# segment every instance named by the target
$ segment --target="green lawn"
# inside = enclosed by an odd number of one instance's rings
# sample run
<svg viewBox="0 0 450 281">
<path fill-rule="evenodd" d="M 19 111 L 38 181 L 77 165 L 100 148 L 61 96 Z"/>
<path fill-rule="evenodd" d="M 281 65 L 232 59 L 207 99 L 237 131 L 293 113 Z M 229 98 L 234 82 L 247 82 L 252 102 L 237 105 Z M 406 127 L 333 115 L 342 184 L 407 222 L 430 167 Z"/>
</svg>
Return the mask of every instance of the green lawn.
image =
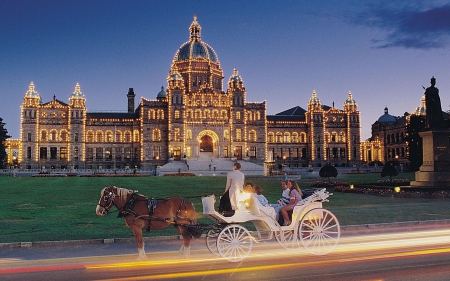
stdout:
<svg viewBox="0 0 450 281">
<path fill-rule="evenodd" d="M 213 224 L 211 220 L 202 217 L 201 196 L 213 193 L 217 195 L 222 193 L 225 185 L 226 177 L 110 177 L 85 178 L 81 177 L 53 178 L 16 178 L 0 176 L 0 190 L 2 194 L 0 201 L 2 230 L 0 234 L 0 243 L 70 240 L 104 238 L 115 238 L 132 237 L 131 232 L 125 227 L 122 219 L 116 218 L 117 212 L 111 213 L 105 217 L 96 217 L 95 210 L 101 188 L 111 185 L 137 190 L 148 197 L 161 198 L 173 196 L 182 196 L 193 202 L 198 213 L 199 223 Z M 324 203 L 324 207 L 334 213 L 342 225 L 346 225 L 421 220 L 450 219 L 450 199 L 395 198 L 335 192 L 328 203 Z M 270 202 L 275 202 L 281 193 L 279 180 L 267 179 L 253 179 L 248 176 L 248 180 L 263 188 L 263 192 Z M 379 174 L 365 174 L 363 175 L 339 175 L 337 180 L 355 184 L 370 183 L 380 179 Z M 321 179 L 313 175 L 302 175 L 302 179 L 298 181 L 302 189 L 310 188 L 311 182 Z M 175 234 L 172 228 L 162 231 L 154 231 L 145 235 L 168 235 Z M 398 178 L 413 178 L 413 174 L 401 174 Z"/>
</svg>

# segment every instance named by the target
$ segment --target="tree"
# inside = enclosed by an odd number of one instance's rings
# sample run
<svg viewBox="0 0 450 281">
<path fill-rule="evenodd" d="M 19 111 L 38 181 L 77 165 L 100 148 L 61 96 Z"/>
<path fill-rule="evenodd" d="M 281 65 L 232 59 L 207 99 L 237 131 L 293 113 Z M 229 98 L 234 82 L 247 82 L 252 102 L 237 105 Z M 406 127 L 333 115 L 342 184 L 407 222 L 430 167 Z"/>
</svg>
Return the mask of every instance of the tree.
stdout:
<svg viewBox="0 0 450 281">
<path fill-rule="evenodd" d="M 381 177 L 389 176 L 390 178 L 391 183 L 392 181 L 392 176 L 397 176 L 398 174 L 398 172 L 396 168 L 391 161 L 390 161 L 386 163 L 386 164 L 383 168 L 381 172 Z"/>
<path fill-rule="evenodd" d="M 319 176 L 322 177 L 327 177 L 330 183 L 330 177 L 332 177 L 336 178 L 338 174 L 338 172 L 336 168 L 332 165 L 331 164 L 327 164 L 321 168 L 319 172 Z"/>
<path fill-rule="evenodd" d="M 5 148 L 5 143 L 6 139 L 10 138 L 12 136 L 9 136 L 7 131 L 5 127 L 4 129 L 5 124 L 2 118 L 0 118 L 0 169 L 6 168 L 5 167 L 5 163 L 7 156 Z"/>
</svg>

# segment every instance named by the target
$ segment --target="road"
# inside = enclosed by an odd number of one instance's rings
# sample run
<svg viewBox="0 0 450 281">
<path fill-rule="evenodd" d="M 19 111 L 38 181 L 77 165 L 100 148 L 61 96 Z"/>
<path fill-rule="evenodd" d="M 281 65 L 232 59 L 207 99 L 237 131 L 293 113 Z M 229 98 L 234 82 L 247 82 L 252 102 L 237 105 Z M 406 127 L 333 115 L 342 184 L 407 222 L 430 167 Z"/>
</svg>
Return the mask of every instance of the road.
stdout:
<svg viewBox="0 0 450 281">
<path fill-rule="evenodd" d="M 410 231 L 400 230 L 358 234 L 344 232 L 338 245 L 331 254 L 323 256 L 314 256 L 301 249 L 294 251 L 286 250 L 274 242 L 261 242 L 255 245 L 249 257 L 242 262 L 231 263 L 212 254 L 207 250 L 203 238 L 193 240 L 191 258 L 183 259 L 177 251 L 182 241 L 174 240 L 147 242 L 146 247 L 149 260 L 136 262 L 137 255 L 135 246 L 131 243 L 103 244 L 71 246 L 6 249 L 0 249 L 0 280 L 218 280 L 347 280 L 381 281 L 400 280 L 418 281 L 427 280 L 450 280 L 450 227 L 444 226 L 440 228 L 414 230 Z"/>
</svg>

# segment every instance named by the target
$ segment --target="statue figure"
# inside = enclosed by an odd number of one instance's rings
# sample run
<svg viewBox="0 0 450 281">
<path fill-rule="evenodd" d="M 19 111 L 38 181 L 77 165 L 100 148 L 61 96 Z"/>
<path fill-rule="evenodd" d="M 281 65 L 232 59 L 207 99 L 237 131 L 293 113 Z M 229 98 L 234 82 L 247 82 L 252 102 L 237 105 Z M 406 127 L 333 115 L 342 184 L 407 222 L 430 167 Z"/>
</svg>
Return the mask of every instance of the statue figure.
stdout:
<svg viewBox="0 0 450 281">
<path fill-rule="evenodd" d="M 443 121 L 443 117 L 440 98 L 439 95 L 439 90 L 435 87 L 436 81 L 433 75 L 430 82 L 431 86 L 426 89 L 425 93 L 426 113 L 426 128 L 430 130 L 430 129 L 434 129 L 443 128 L 444 124 Z"/>
</svg>

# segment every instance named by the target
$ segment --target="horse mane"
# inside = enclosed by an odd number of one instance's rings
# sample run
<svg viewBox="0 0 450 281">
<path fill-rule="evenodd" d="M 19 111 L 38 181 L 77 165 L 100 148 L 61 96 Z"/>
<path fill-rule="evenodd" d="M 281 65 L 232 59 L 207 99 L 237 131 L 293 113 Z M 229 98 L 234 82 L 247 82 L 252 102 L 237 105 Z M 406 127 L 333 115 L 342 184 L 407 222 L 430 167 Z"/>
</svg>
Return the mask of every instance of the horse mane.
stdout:
<svg viewBox="0 0 450 281">
<path fill-rule="evenodd" d="M 117 191 L 117 196 L 125 196 L 129 195 L 133 193 L 133 190 L 130 190 L 125 188 L 115 187 Z"/>
</svg>

